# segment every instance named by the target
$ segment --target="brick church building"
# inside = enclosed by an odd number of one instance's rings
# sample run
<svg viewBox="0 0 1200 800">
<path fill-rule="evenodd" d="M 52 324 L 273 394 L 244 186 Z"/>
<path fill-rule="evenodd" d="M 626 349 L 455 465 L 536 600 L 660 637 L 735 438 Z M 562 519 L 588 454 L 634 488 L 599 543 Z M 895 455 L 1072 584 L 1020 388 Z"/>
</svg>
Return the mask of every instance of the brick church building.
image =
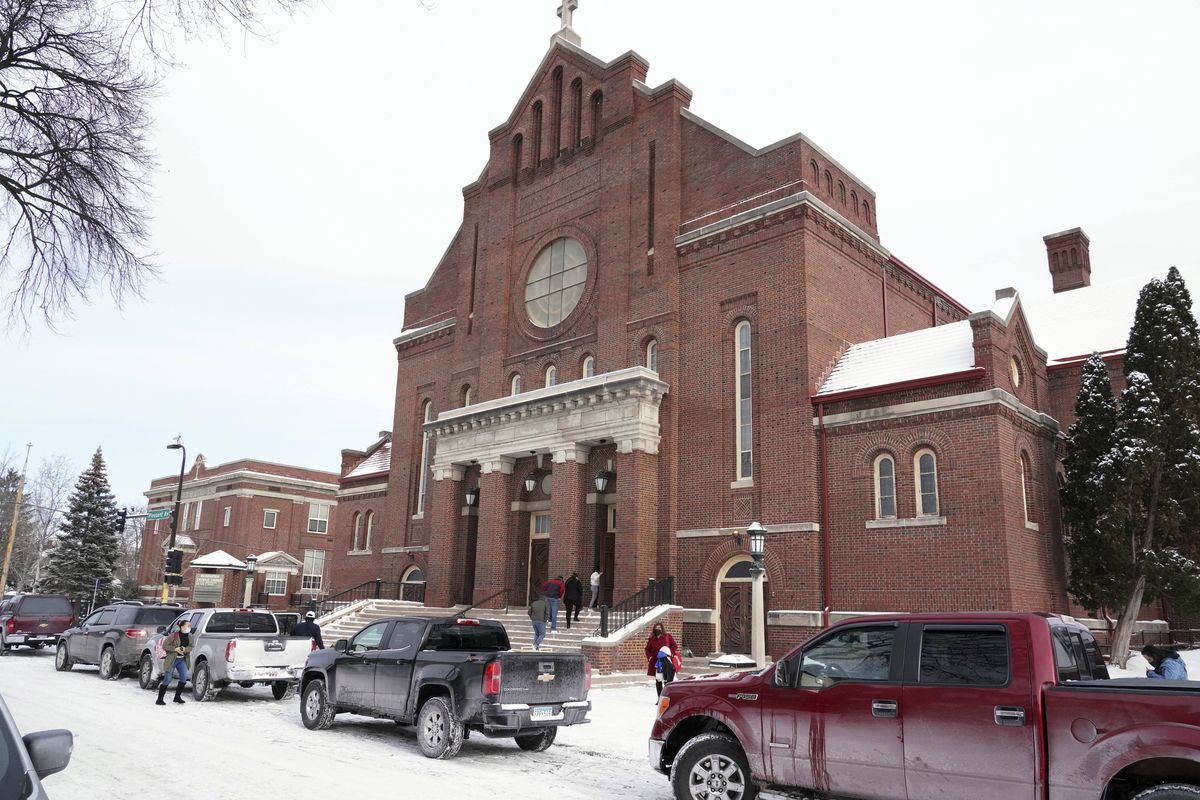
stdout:
<svg viewBox="0 0 1200 800">
<path fill-rule="evenodd" d="M 603 570 L 602 601 L 619 601 L 655 579 L 673 576 L 687 644 L 696 653 L 749 650 L 748 523 L 765 525 L 769 650 L 776 656 L 840 612 L 987 609 L 1068 611 L 1057 480 L 1082 359 L 1093 349 L 1120 351 L 1125 336 L 1068 353 L 1032 327 L 1033 318 L 1059 320 L 1058 300 L 1091 291 L 1087 236 L 1077 229 L 1046 238 L 1054 295 L 1044 299 L 1039 318 L 1013 289 L 1000 290 L 993 308 L 973 313 L 891 253 L 879 239 L 877 197 L 869 186 L 802 133 L 757 150 L 689 111 L 692 92 L 677 80 L 649 87 L 647 62 L 632 51 L 606 63 L 581 49 L 568 17 L 509 116 L 489 133 L 490 155 L 477 181 L 464 188 L 464 219 L 424 288 L 407 296 L 399 337 L 394 426 L 364 451 L 344 450 L 337 505 L 347 551 L 332 558 L 332 592 L 376 578 L 424 584 L 427 605 L 524 603 L 547 576 Z"/>
</svg>

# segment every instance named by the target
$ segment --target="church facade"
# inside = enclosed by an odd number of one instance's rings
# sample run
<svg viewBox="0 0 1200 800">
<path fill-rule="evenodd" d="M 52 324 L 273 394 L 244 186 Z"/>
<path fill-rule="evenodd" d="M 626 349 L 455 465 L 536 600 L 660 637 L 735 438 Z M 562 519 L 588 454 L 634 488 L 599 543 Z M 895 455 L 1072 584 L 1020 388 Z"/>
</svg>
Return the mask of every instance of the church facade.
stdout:
<svg viewBox="0 0 1200 800">
<path fill-rule="evenodd" d="M 673 577 L 687 646 L 699 653 L 749 649 L 748 523 L 765 525 L 769 651 L 777 656 L 837 614 L 846 612 L 987 609 L 1068 611 L 1057 485 L 1063 426 L 1069 423 L 1080 358 L 1056 360 L 1039 345 L 1021 297 L 1001 289 L 992 308 L 973 313 L 891 253 L 879 239 L 877 198 L 869 186 L 803 134 L 757 150 L 690 112 L 691 91 L 675 80 L 649 87 L 647 62 L 632 52 L 606 63 L 587 53 L 564 25 L 510 115 L 489 134 L 490 157 L 478 180 L 465 188 L 463 221 L 425 287 L 406 297 L 403 330 L 395 341 L 398 365 L 393 426 L 367 449 L 343 451 L 338 518 L 349 550 L 332 560 L 332 593 L 375 579 L 423 584 L 427 605 L 523 605 L 547 577 L 602 570 L 601 602 L 618 602 L 654 580 Z M 1077 230 L 1046 238 L 1055 291 L 1088 286 L 1087 237 Z"/>
</svg>

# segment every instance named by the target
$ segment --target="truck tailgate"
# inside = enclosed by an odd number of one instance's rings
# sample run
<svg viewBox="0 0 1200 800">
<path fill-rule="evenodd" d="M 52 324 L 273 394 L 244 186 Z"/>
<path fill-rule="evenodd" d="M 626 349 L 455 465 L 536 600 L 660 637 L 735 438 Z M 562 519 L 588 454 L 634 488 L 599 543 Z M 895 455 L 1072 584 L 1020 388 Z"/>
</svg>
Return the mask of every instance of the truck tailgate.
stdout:
<svg viewBox="0 0 1200 800">
<path fill-rule="evenodd" d="M 228 652 L 232 656 L 231 667 L 261 667 L 284 668 L 296 665 L 303 665 L 312 647 L 309 637 L 251 636 L 238 635 L 230 640 L 237 643 Z"/>
<path fill-rule="evenodd" d="M 501 663 L 500 703 L 522 703 L 529 704 L 580 701 L 587 699 L 584 655 L 527 653 L 510 651 L 498 654 L 498 658 Z"/>
</svg>

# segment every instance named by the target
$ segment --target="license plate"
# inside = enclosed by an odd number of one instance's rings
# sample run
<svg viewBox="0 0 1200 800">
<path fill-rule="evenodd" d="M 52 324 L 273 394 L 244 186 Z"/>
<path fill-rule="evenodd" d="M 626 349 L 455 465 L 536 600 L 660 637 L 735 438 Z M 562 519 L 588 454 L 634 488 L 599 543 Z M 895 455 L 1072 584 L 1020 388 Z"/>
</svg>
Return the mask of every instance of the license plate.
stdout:
<svg viewBox="0 0 1200 800">
<path fill-rule="evenodd" d="M 551 719 L 556 716 L 552 706 L 534 706 L 530 712 L 530 719 L 535 720 Z"/>
<path fill-rule="evenodd" d="M 265 643 L 264 649 L 268 652 L 278 652 L 283 651 L 285 646 L 283 642 L 275 641 L 270 641 Z"/>
</svg>

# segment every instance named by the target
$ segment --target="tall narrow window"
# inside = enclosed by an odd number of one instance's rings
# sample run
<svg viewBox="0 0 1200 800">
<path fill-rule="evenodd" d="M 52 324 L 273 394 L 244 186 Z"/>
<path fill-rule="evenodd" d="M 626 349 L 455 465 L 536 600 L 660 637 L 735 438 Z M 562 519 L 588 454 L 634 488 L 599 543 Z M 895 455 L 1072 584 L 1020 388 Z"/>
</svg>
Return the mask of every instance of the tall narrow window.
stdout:
<svg viewBox="0 0 1200 800">
<path fill-rule="evenodd" d="M 839 200 L 841 204 L 845 205 L 847 198 L 847 194 L 846 190 L 845 185 L 842 181 L 838 181 L 838 192 Z"/>
<path fill-rule="evenodd" d="M 1029 484 L 1031 472 L 1028 457 L 1023 451 L 1020 456 L 1022 501 L 1023 505 L 1025 523 L 1029 523 L 1033 521 L 1030 511 L 1029 498 L 1030 497 Z"/>
<path fill-rule="evenodd" d="M 864 200 L 862 204 L 863 215 L 867 223 L 870 224 L 871 222 L 871 211 L 870 206 L 868 202 Z"/>
<path fill-rule="evenodd" d="M 324 534 L 328 532 L 328 523 L 330 506 L 325 504 L 310 503 L 307 531 L 310 533 L 315 533 Z"/>
<path fill-rule="evenodd" d="M 523 165 L 522 160 L 523 136 L 519 134 L 513 138 L 512 145 L 512 179 L 516 181 Z"/>
<path fill-rule="evenodd" d="M 363 548 L 366 551 L 370 551 L 373 531 L 374 512 L 370 510 L 367 514 L 367 518 L 365 536 L 365 540 Z"/>
<path fill-rule="evenodd" d="M 232 507 L 226 506 L 223 510 L 223 527 L 229 527 L 231 523 L 231 515 Z"/>
<path fill-rule="evenodd" d="M 195 509 L 192 530 L 199 530 L 201 521 L 203 503 L 203 499 L 195 503 Z"/>
<path fill-rule="evenodd" d="M 428 484 L 429 466 L 429 433 L 422 426 L 420 470 L 417 504 L 417 514 L 424 514 Z M 432 420 L 432 401 L 426 400 L 423 405 L 422 419 L 425 424 Z"/>
<path fill-rule="evenodd" d="M 325 558 L 325 551 L 319 550 L 305 549 L 304 554 L 304 563 L 301 587 L 303 591 L 318 592 L 322 589 Z"/>
<path fill-rule="evenodd" d="M 550 140 L 552 147 L 551 157 L 556 159 L 561 148 L 562 111 L 563 99 L 563 71 L 561 65 L 553 70 L 553 107 L 551 136 Z"/>
<path fill-rule="evenodd" d="M 510 380 L 510 395 L 516 395 L 521 393 L 522 389 L 522 383 L 520 374 L 514 374 Z"/>
<path fill-rule="evenodd" d="M 572 134 L 571 143 L 572 149 L 576 149 L 582 144 L 583 130 L 583 83 L 581 78 L 577 78 L 571 83 L 572 103 Z"/>
<path fill-rule="evenodd" d="M 656 339 L 652 338 L 646 343 L 645 364 L 647 368 L 654 372 L 658 372 L 658 344 Z"/>
<path fill-rule="evenodd" d="M 556 385 L 557 381 L 557 375 L 556 368 L 554 365 L 550 365 L 546 368 L 545 375 L 545 387 L 552 387 Z"/>
<path fill-rule="evenodd" d="M 875 516 L 879 519 L 896 518 L 895 469 L 894 459 L 890 455 L 882 454 L 875 459 L 874 466 L 875 490 Z"/>
<path fill-rule="evenodd" d="M 737 479 L 741 480 L 753 478 L 753 447 L 751 357 L 751 327 L 749 322 L 743 320 L 735 327 L 735 352 L 736 374 L 735 399 L 736 407 Z"/>
<path fill-rule="evenodd" d="M 471 405 L 472 399 L 472 387 L 468 384 L 463 387 L 463 396 L 462 405 L 467 406 Z"/>
<path fill-rule="evenodd" d="M 602 118 L 603 96 L 602 92 L 598 90 L 591 97 L 592 116 L 591 123 L 591 136 L 593 144 L 597 143 L 601 128 Z"/>
<path fill-rule="evenodd" d="M 916 478 L 917 511 L 919 516 L 938 516 L 939 510 L 937 465 L 936 457 L 932 450 L 925 449 L 918 452 L 914 459 L 914 471 Z"/>
<path fill-rule="evenodd" d="M 353 543 L 352 550 L 357 552 L 362 549 L 361 543 L 362 521 L 361 514 L 356 512 L 354 516 L 353 525 Z"/>
<path fill-rule="evenodd" d="M 833 186 L 831 173 L 827 169 L 824 173 L 825 188 L 828 193 L 832 196 L 833 190 Z"/>
<path fill-rule="evenodd" d="M 820 176 L 820 172 L 818 164 L 815 160 L 810 160 L 810 170 L 814 188 L 819 188 Z"/>
<path fill-rule="evenodd" d="M 589 378 L 594 377 L 595 371 L 595 360 L 593 356 L 589 355 L 585 357 L 582 366 L 582 378 Z"/>
<path fill-rule="evenodd" d="M 859 216 L 858 198 L 857 194 L 855 190 L 851 190 L 850 194 L 851 204 L 853 208 L 855 216 Z"/>
<path fill-rule="evenodd" d="M 536 101 L 533 106 L 532 113 L 532 164 L 535 170 L 540 166 L 542 155 L 543 127 L 543 107 L 541 101 Z"/>
</svg>

